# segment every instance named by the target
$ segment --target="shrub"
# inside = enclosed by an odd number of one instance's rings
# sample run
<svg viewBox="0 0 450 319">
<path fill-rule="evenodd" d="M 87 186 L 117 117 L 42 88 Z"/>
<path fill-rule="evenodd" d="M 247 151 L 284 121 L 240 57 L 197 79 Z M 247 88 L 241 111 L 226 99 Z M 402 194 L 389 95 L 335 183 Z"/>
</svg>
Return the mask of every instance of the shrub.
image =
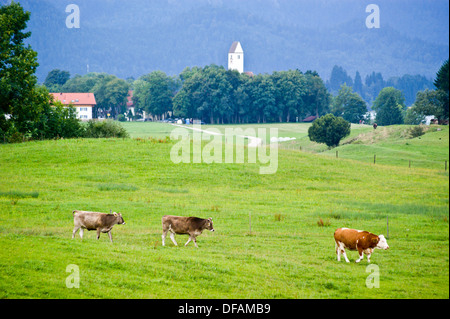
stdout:
<svg viewBox="0 0 450 319">
<path fill-rule="evenodd" d="M 425 130 L 424 127 L 420 126 L 414 126 L 410 128 L 408 133 L 412 137 L 410 138 L 415 138 L 421 136 L 425 134 Z"/>
<path fill-rule="evenodd" d="M 20 143 L 24 141 L 24 139 L 25 139 L 23 134 L 17 131 L 14 131 L 7 139 L 8 142 L 11 143 Z"/>
<path fill-rule="evenodd" d="M 76 138 L 82 136 L 83 132 L 83 128 L 80 121 L 77 117 L 76 109 L 71 104 L 69 107 L 65 107 L 60 101 L 55 101 L 50 105 L 45 105 L 31 128 L 31 138 L 36 139 L 70 138 Z"/>
<path fill-rule="evenodd" d="M 341 117 L 336 117 L 332 114 L 328 114 L 315 120 L 312 125 L 308 130 L 308 135 L 310 140 L 319 143 L 325 143 L 329 147 L 334 147 L 339 145 L 340 140 L 350 134 L 350 130 L 351 124 L 345 120 Z"/>
<path fill-rule="evenodd" d="M 84 134 L 84 137 L 89 138 L 108 138 L 112 137 L 117 138 L 125 138 L 130 137 L 128 133 L 118 122 L 110 121 L 99 121 L 91 120 L 87 122 Z"/>
</svg>

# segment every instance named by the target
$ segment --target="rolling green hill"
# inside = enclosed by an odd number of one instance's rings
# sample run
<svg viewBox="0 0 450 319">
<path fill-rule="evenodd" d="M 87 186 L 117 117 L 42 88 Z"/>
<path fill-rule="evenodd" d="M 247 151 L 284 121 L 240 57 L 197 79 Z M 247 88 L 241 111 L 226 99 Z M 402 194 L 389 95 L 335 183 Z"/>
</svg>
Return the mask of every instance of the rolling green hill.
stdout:
<svg viewBox="0 0 450 319">
<path fill-rule="evenodd" d="M 0 298 L 355 298 L 449 298 L 449 174 L 441 169 L 379 165 L 307 152 L 279 149 L 277 174 L 259 175 L 259 164 L 190 164 L 173 164 L 169 155 L 174 142 L 147 138 L 156 132 L 163 138 L 167 126 L 140 122 L 154 132 L 130 132 L 132 139 L 82 139 L 32 142 L 0 145 Z M 350 227 L 387 235 L 386 217 L 389 217 L 389 251 L 374 251 L 370 262 L 380 269 L 380 288 L 367 289 L 367 259 L 356 265 L 356 252 L 348 252 L 350 264 L 336 262 L 333 234 L 337 227 Z M 184 248 L 185 236 L 177 235 L 178 248 L 167 239 L 165 248 L 161 246 L 161 217 L 166 214 L 213 217 L 215 233 L 205 233 L 197 238 L 198 250 L 191 244 Z M 112 232 L 114 243 L 104 233 L 97 242 L 94 232 L 85 232 L 85 240 L 72 239 L 73 209 L 107 212 L 111 210 L 123 213 L 126 225 L 116 225 Z M 67 268 L 71 264 L 79 267 L 80 288 L 66 288 Z M 411 142 L 417 151 L 425 138 L 432 140 L 441 131 L 426 133 L 421 140 Z M 283 132 L 301 135 L 304 128 L 285 127 Z M 448 150 L 448 144 L 435 147 Z M 351 144 L 341 146 L 342 151 Z"/>
<path fill-rule="evenodd" d="M 323 154 L 334 156 L 338 150 L 338 157 L 373 163 L 375 155 L 375 160 L 377 164 L 393 165 L 413 168 L 418 167 L 442 170 L 445 170 L 445 162 L 449 160 L 449 133 L 448 126 L 438 126 L 424 127 L 424 135 L 415 137 L 411 136 L 411 131 L 415 126 L 401 125 L 397 126 L 380 127 L 375 130 L 371 129 L 368 131 L 348 138 L 342 141 L 341 146 L 335 149 L 325 151 Z"/>
</svg>

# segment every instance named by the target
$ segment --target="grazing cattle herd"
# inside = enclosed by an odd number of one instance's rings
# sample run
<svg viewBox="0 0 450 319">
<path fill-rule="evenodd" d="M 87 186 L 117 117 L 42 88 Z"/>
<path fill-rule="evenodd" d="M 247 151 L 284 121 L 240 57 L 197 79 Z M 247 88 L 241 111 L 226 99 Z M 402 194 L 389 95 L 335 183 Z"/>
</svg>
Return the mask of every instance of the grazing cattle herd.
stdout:
<svg viewBox="0 0 450 319">
<path fill-rule="evenodd" d="M 366 254 L 369 264 L 371 255 L 375 249 L 389 249 L 386 239 L 383 235 L 376 235 L 366 231 L 344 228 L 338 228 L 334 234 L 335 246 L 338 262 L 341 258 L 341 253 L 344 257 L 346 262 L 349 262 L 345 249 L 358 251 L 360 257 L 355 261 L 358 263 L 363 260 L 364 254 Z M 165 238 L 170 231 L 170 237 L 174 245 L 179 246 L 175 240 L 175 234 L 188 234 L 189 238 L 185 245 L 186 247 L 191 240 L 197 248 L 196 237 L 202 234 L 205 229 L 214 232 L 212 218 L 204 219 L 196 217 L 186 217 L 180 216 L 166 215 L 162 217 L 162 246 L 165 246 Z M 108 233 L 111 243 L 112 241 L 111 230 L 115 224 L 125 224 L 121 214 L 116 212 L 108 214 L 104 213 L 87 211 L 73 210 L 74 223 L 74 227 L 72 235 L 72 240 L 75 236 L 76 232 L 80 229 L 80 236 L 83 240 L 83 230 L 97 230 L 97 239 L 99 239 L 101 232 Z"/>
</svg>

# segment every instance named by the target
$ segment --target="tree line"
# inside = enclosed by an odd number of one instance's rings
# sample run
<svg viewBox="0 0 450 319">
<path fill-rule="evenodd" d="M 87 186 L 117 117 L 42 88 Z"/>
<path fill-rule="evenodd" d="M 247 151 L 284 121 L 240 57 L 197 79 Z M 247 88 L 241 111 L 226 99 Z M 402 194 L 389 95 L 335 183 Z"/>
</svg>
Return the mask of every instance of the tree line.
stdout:
<svg viewBox="0 0 450 319">
<path fill-rule="evenodd" d="M 271 74 L 260 74 L 251 76 L 234 71 L 226 70 L 221 66 L 212 65 L 201 68 L 187 68 L 180 74 L 181 88 L 175 95 L 173 99 L 173 111 L 175 116 L 198 118 L 207 123 L 230 123 L 234 124 L 239 123 L 292 122 L 300 120 L 311 115 L 320 116 L 329 112 L 331 96 L 326 89 L 322 80 L 316 72 L 308 71 L 304 73 L 298 70 L 278 71 Z"/>
<path fill-rule="evenodd" d="M 420 75 L 415 75 L 405 74 L 401 76 L 391 77 L 389 79 L 385 80 L 380 72 L 373 72 L 367 75 L 363 80 L 359 71 L 356 71 L 354 79 L 349 75 L 347 73 L 345 69 L 340 66 L 335 65 L 332 69 L 330 79 L 326 81 L 326 88 L 335 96 L 343 84 L 352 87 L 353 91 L 362 97 L 370 106 L 384 87 L 393 87 L 403 92 L 406 106 L 411 106 L 414 102 L 416 98 L 416 94 L 420 91 L 433 88 L 433 82 L 424 76 Z"/>
<path fill-rule="evenodd" d="M 323 81 L 316 72 L 310 71 L 304 73 L 298 70 L 280 71 L 252 76 L 232 70 L 226 70 L 223 66 L 209 65 L 204 67 L 185 68 L 179 76 L 169 76 L 161 71 L 154 71 L 137 79 L 122 80 L 107 74 L 92 73 L 67 79 L 67 71 L 54 70 L 49 73 L 44 84 L 47 88 L 61 92 L 92 92 L 96 95 L 97 106 L 94 111 L 94 116 L 109 114 L 113 118 L 126 112 L 126 98 L 129 90 L 133 90 L 133 101 L 137 112 L 150 114 L 156 119 L 168 118 L 168 116 L 199 119 L 207 123 L 233 123 L 296 122 L 312 115 L 319 117 L 329 112 L 332 96 L 328 92 Z M 55 79 L 62 79 L 58 83 Z"/>
<path fill-rule="evenodd" d="M 223 66 L 211 65 L 203 67 L 186 68 L 179 76 L 169 76 L 159 70 L 141 76 L 138 80 L 130 79 L 125 80 L 103 73 L 90 73 L 83 76 L 78 75 L 69 79 L 67 71 L 54 70 L 50 72 L 44 84 L 50 90 L 58 92 L 92 92 L 96 95 L 97 105 L 94 109 L 94 117 L 99 117 L 124 118 L 124 114 L 130 118 L 134 116 L 125 108 L 129 90 L 133 90 L 133 99 L 137 114 L 151 114 L 156 121 L 170 116 L 199 119 L 207 123 L 223 124 L 281 122 L 296 122 L 310 116 L 319 117 L 329 112 L 352 123 L 364 123 L 368 124 L 372 121 L 368 116 L 368 104 L 352 87 L 342 84 L 335 96 L 329 93 L 322 80 L 316 72 L 310 71 L 304 73 L 298 70 L 278 71 L 269 74 L 249 75 L 227 70 Z M 393 87 L 383 87 L 372 103 L 372 108 L 377 114 L 375 121 L 380 125 L 405 124 L 420 124 L 426 115 L 434 115 L 444 121 L 446 117 L 445 89 L 419 91 L 413 107 L 407 107 L 404 92 Z M 434 85 L 446 86 L 439 84 L 445 76 Z M 442 70 L 447 66 L 444 62 Z"/>
</svg>

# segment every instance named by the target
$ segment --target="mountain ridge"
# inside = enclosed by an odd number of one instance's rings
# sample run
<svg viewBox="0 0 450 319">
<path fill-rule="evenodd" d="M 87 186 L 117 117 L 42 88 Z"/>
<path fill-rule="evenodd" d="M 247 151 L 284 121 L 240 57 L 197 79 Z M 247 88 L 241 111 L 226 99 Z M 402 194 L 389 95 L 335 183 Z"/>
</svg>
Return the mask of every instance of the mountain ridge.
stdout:
<svg viewBox="0 0 450 319">
<path fill-rule="evenodd" d="M 408 3 L 404 1 L 395 1 L 392 5 L 389 1 L 380 0 L 381 28 L 369 29 L 364 25 L 367 14 L 364 10 L 369 1 L 316 1 L 312 4 L 304 1 L 283 1 L 251 0 L 243 2 L 235 0 L 226 1 L 188 0 L 151 1 L 137 0 L 125 1 L 112 0 L 95 1 L 79 0 L 81 29 L 68 29 L 65 25 L 66 16 L 65 7 L 73 1 L 63 0 L 21 0 L 21 4 L 32 13 L 28 28 L 33 33 L 28 42 L 38 53 L 39 67 L 36 74 L 42 83 L 49 71 L 56 68 L 69 71 L 72 75 L 90 72 L 106 72 L 122 78 L 137 77 L 155 70 L 160 70 L 170 75 L 178 75 L 185 67 L 202 66 L 213 64 L 227 66 L 227 53 L 232 41 L 239 40 L 243 46 L 245 57 L 245 70 L 256 73 L 269 73 L 287 69 L 315 70 L 325 79 L 329 78 L 333 65 L 342 66 L 352 78 L 358 70 L 363 78 L 372 72 L 381 72 L 385 78 L 407 74 L 420 74 L 432 79 L 448 55 L 449 49 L 448 43 L 441 39 L 448 35 L 448 16 L 443 15 L 441 8 L 449 7 L 447 2 L 439 1 L 433 2 L 437 8 L 430 8 L 429 1 L 416 0 L 402 11 L 394 12 Z M 413 30 L 408 32 L 409 22 Z M 446 20 L 447 26 L 439 25 Z M 418 20 L 422 11 L 423 20 Z"/>
</svg>

